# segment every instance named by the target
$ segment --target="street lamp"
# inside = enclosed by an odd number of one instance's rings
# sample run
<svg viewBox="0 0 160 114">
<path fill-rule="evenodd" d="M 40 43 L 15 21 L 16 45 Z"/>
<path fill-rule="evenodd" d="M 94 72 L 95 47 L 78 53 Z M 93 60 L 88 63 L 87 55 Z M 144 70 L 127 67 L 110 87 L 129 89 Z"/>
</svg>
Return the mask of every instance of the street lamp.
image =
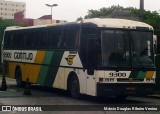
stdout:
<svg viewBox="0 0 160 114">
<path fill-rule="evenodd" d="M 52 23 L 52 7 L 55 7 L 59 5 L 57 4 L 52 4 L 54 5 L 46 4 L 45 3 L 46 6 L 51 7 L 51 25 Z"/>
</svg>

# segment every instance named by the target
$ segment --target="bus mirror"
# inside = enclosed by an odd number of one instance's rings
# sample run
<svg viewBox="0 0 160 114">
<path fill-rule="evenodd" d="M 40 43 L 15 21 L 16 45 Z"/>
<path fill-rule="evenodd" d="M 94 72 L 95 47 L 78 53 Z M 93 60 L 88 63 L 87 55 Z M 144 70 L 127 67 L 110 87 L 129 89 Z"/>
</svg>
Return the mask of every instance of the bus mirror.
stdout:
<svg viewBox="0 0 160 114">
<path fill-rule="evenodd" d="M 96 63 L 97 58 L 96 60 L 97 53 L 96 49 L 97 50 L 96 42 L 97 40 L 96 41 L 97 38 L 95 34 L 89 34 L 87 37 L 87 71 L 88 75 L 94 75 L 94 69 L 96 65 L 97 61 Z"/>
<path fill-rule="evenodd" d="M 157 55 L 157 35 L 153 35 L 154 47 L 155 52 Z"/>
</svg>

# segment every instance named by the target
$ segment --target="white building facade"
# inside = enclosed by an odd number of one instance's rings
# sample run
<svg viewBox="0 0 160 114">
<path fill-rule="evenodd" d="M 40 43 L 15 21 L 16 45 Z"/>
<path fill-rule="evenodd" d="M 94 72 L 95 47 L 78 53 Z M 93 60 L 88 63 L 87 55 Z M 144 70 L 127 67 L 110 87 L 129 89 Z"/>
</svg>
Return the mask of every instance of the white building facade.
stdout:
<svg viewBox="0 0 160 114">
<path fill-rule="evenodd" d="M 51 23 L 51 19 L 34 19 L 33 21 L 33 25 L 39 25 L 52 24 L 63 23 L 66 23 L 68 21 L 62 20 L 52 20 L 52 23 Z"/>
<path fill-rule="evenodd" d="M 25 18 L 26 10 L 26 3 L 22 2 L 17 2 L 2 0 L 0 0 L 0 18 L 5 19 L 14 19 L 14 15 L 15 13 L 23 11 L 24 13 L 23 12 Z"/>
</svg>

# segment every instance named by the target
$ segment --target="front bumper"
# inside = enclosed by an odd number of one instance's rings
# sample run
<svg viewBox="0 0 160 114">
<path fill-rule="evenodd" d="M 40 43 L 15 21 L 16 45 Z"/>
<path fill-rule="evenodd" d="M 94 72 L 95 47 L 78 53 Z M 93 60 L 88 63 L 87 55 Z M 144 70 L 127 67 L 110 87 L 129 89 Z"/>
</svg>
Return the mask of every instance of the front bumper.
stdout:
<svg viewBox="0 0 160 114">
<path fill-rule="evenodd" d="M 142 95 L 144 96 L 152 94 L 155 92 L 155 83 L 97 83 L 97 96 L 105 96 L 120 95 Z"/>
</svg>

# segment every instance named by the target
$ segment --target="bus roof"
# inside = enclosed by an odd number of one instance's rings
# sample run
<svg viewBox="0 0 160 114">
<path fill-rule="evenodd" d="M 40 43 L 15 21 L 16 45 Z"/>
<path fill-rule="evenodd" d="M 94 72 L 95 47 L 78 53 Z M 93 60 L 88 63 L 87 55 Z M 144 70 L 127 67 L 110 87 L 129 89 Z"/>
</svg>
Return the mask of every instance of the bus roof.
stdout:
<svg viewBox="0 0 160 114">
<path fill-rule="evenodd" d="M 88 22 L 96 24 L 98 27 L 102 27 L 117 28 L 127 28 L 134 29 L 139 27 L 140 28 L 150 28 L 148 29 L 153 30 L 153 27 L 148 24 L 142 22 L 130 20 L 124 19 L 110 18 L 100 18 L 102 19 L 98 18 L 93 18 L 95 19 L 87 19 L 82 22 L 86 23 Z"/>
<path fill-rule="evenodd" d="M 94 18 L 92 19 L 84 19 L 83 21 L 75 22 L 64 23 L 56 24 L 41 25 L 35 26 L 24 27 L 16 26 L 7 27 L 5 30 L 6 31 L 16 30 L 27 29 L 39 28 L 44 27 L 49 27 L 53 26 L 66 25 L 74 24 L 83 23 L 90 23 L 94 24 L 99 27 L 117 28 L 135 29 L 138 28 L 148 28 L 149 30 L 153 30 L 153 27 L 148 24 L 142 22 L 130 20 L 125 19 L 109 18 Z"/>
</svg>

